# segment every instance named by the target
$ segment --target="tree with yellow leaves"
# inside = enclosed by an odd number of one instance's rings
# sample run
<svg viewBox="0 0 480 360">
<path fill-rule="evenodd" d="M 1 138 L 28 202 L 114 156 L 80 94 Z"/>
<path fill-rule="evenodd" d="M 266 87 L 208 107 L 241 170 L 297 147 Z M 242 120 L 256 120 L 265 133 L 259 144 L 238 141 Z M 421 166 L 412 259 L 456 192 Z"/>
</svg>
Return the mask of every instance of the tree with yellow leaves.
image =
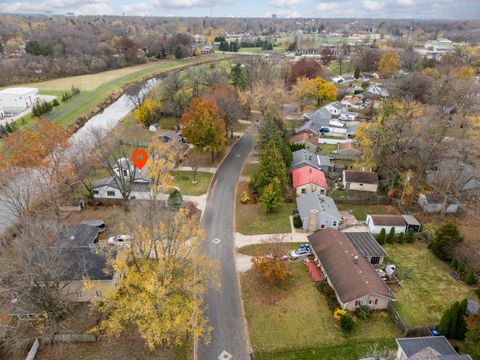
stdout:
<svg viewBox="0 0 480 360">
<path fill-rule="evenodd" d="M 198 216 L 192 215 L 184 208 L 173 214 L 169 214 L 165 220 L 155 224 L 143 221 L 150 213 L 140 211 L 132 215 L 132 224 L 136 223 L 130 247 L 121 249 L 112 265 L 117 274 L 123 274 L 116 289 L 112 289 L 97 307 L 106 317 L 95 329 L 98 334 L 119 336 L 128 329 L 135 328 L 143 339 L 148 348 L 154 349 L 160 346 L 183 345 L 189 337 L 196 336 L 208 342 L 211 329 L 204 312 L 201 296 L 215 279 L 216 267 L 201 251 L 205 235 L 198 225 Z"/>
<path fill-rule="evenodd" d="M 317 102 L 317 106 L 319 106 L 325 101 L 336 101 L 337 91 L 336 86 L 328 81 L 320 77 L 316 78 L 311 80 L 316 84 L 316 94 L 315 94 Z"/>
<path fill-rule="evenodd" d="M 298 78 L 292 90 L 293 95 L 295 96 L 300 106 L 302 112 L 307 104 L 308 105 L 311 101 L 316 96 L 317 88 L 316 83 L 310 79 L 306 77 L 302 76 L 303 77 Z"/>
<path fill-rule="evenodd" d="M 397 52 L 391 51 L 386 51 L 383 55 L 379 62 L 378 69 L 379 72 L 382 76 L 387 78 L 392 76 L 397 73 L 400 69 L 400 56 Z"/>
<path fill-rule="evenodd" d="M 158 110 L 159 105 L 158 101 L 153 99 L 149 97 L 150 98 L 146 98 L 140 106 L 134 110 L 134 115 L 137 122 L 143 125 L 148 127 L 150 125 L 155 122 L 156 118 L 157 108 Z"/>
<path fill-rule="evenodd" d="M 467 65 L 463 65 L 456 68 L 455 68 L 454 72 L 454 76 L 459 79 L 464 81 L 468 81 L 473 79 L 475 76 L 477 72 L 475 68 L 471 66 Z"/>
</svg>

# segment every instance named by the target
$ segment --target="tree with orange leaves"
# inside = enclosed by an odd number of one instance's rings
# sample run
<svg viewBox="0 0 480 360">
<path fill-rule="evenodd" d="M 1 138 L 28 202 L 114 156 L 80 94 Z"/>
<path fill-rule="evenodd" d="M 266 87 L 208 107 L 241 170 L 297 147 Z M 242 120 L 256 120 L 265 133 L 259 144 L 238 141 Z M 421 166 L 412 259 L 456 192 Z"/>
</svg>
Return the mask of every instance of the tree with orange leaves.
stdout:
<svg viewBox="0 0 480 360">
<path fill-rule="evenodd" d="M 3 183 L 6 195 L 14 196 L 15 192 L 9 191 L 8 187 L 18 182 L 14 180 L 15 174 L 23 177 L 22 185 L 29 189 L 16 189 L 20 192 L 28 192 L 30 196 L 30 210 L 33 199 L 37 204 L 49 204 L 59 216 L 60 202 L 71 188 L 72 168 L 65 159 L 69 136 L 68 131 L 60 125 L 41 119 L 36 119 L 33 127 L 23 131 L 14 132 L 7 137 L 4 147 L 6 155 L 6 166 L 4 170 L 9 172 L 9 180 Z M 34 190 L 36 194 L 33 196 Z"/>
<path fill-rule="evenodd" d="M 183 113 L 181 120 L 182 132 L 188 142 L 194 145 L 196 149 L 210 151 L 213 164 L 215 158 L 215 154 L 224 148 L 226 133 L 225 124 L 219 113 L 218 109 L 214 101 L 198 98 L 193 100 Z"/>
</svg>

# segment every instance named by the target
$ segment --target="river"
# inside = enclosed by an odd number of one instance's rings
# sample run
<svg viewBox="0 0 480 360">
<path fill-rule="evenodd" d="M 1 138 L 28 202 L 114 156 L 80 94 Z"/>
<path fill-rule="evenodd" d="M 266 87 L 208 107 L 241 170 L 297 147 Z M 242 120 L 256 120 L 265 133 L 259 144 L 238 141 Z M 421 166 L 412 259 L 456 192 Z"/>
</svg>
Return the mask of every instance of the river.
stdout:
<svg viewBox="0 0 480 360">
<path fill-rule="evenodd" d="M 92 136 L 92 129 L 101 129 L 101 134 L 107 135 L 119 122 L 119 121 L 135 108 L 133 103 L 125 93 L 118 99 L 107 107 L 100 113 L 92 117 L 80 128 L 74 133 L 70 139 L 70 145 L 69 152 L 74 156 L 76 151 L 76 147 L 81 146 L 88 146 L 88 141 Z M 0 196 L 0 233 L 3 233 L 6 228 L 15 224 L 16 220 L 15 215 L 11 213 L 6 204 L 4 198 Z M 158 81 L 158 78 L 147 80 L 144 86 L 140 91 L 144 94 L 149 92 Z M 22 177 L 21 182 L 28 181 L 23 175 Z M 20 179 L 10 180 L 13 181 L 20 181 Z"/>
</svg>

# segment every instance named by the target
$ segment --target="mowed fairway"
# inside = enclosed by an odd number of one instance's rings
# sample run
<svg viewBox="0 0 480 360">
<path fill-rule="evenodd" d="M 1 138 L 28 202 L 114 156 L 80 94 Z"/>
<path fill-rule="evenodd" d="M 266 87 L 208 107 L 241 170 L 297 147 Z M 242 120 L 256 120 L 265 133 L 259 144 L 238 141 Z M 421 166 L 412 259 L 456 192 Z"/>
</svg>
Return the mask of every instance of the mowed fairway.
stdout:
<svg viewBox="0 0 480 360">
<path fill-rule="evenodd" d="M 389 255 L 388 262 L 393 263 L 397 266 L 402 285 L 391 287 L 397 299 L 394 304 L 402 319 L 411 327 L 429 326 L 437 324 L 444 312 L 453 302 L 469 298 L 475 299 L 474 289 L 463 282 L 456 280 L 450 276 L 450 269 L 449 265 L 436 258 L 430 250 L 420 241 L 413 244 L 404 244 L 386 245 L 385 249 Z"/>
<path fill-rule="evenodd" d="M 328 307 L 326 297 L 316 289 L 302 262 L 291 263 L 290 269 L 294 275 L 291 281 L 282 288 L 277 288 L 265 285 L 257 280 L 255 274 L 251 271 L 241 274 L 241 283 L 248 328 L 253 348 L 257 359 L 357 359 L 366 352 L 369 346 L 376 343 L 389 346 L 394 346 L 394 338 L 400 336 L 400 331 L 386 312 L 375 313 L 369 320 L 356 320 L 356 328 L 350 333 L 344 332 L 337 321 L 333 319 L 332 312 Z M 305 356 L 299 357 L 294 357 L 297 351 Z"/>
</svg>

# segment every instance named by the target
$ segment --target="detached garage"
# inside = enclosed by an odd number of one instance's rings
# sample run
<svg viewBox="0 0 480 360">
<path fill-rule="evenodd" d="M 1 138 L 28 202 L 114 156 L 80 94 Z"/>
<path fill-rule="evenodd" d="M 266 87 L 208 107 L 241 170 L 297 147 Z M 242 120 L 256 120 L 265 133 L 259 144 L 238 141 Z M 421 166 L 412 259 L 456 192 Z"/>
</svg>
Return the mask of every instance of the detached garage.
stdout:
<svg viewBox="0 0 480 360">
<path fill-rule="evenodd" d="M 383 228 L 388 234 L 391 230 L 391 228 L 394 228 L 396 234 L 402 233 L 406 233 L 406 223 L 404 218 L 400 215 L 367 215 L 366 222 L 372 234 L 379 234 Z"/>
</svg>

